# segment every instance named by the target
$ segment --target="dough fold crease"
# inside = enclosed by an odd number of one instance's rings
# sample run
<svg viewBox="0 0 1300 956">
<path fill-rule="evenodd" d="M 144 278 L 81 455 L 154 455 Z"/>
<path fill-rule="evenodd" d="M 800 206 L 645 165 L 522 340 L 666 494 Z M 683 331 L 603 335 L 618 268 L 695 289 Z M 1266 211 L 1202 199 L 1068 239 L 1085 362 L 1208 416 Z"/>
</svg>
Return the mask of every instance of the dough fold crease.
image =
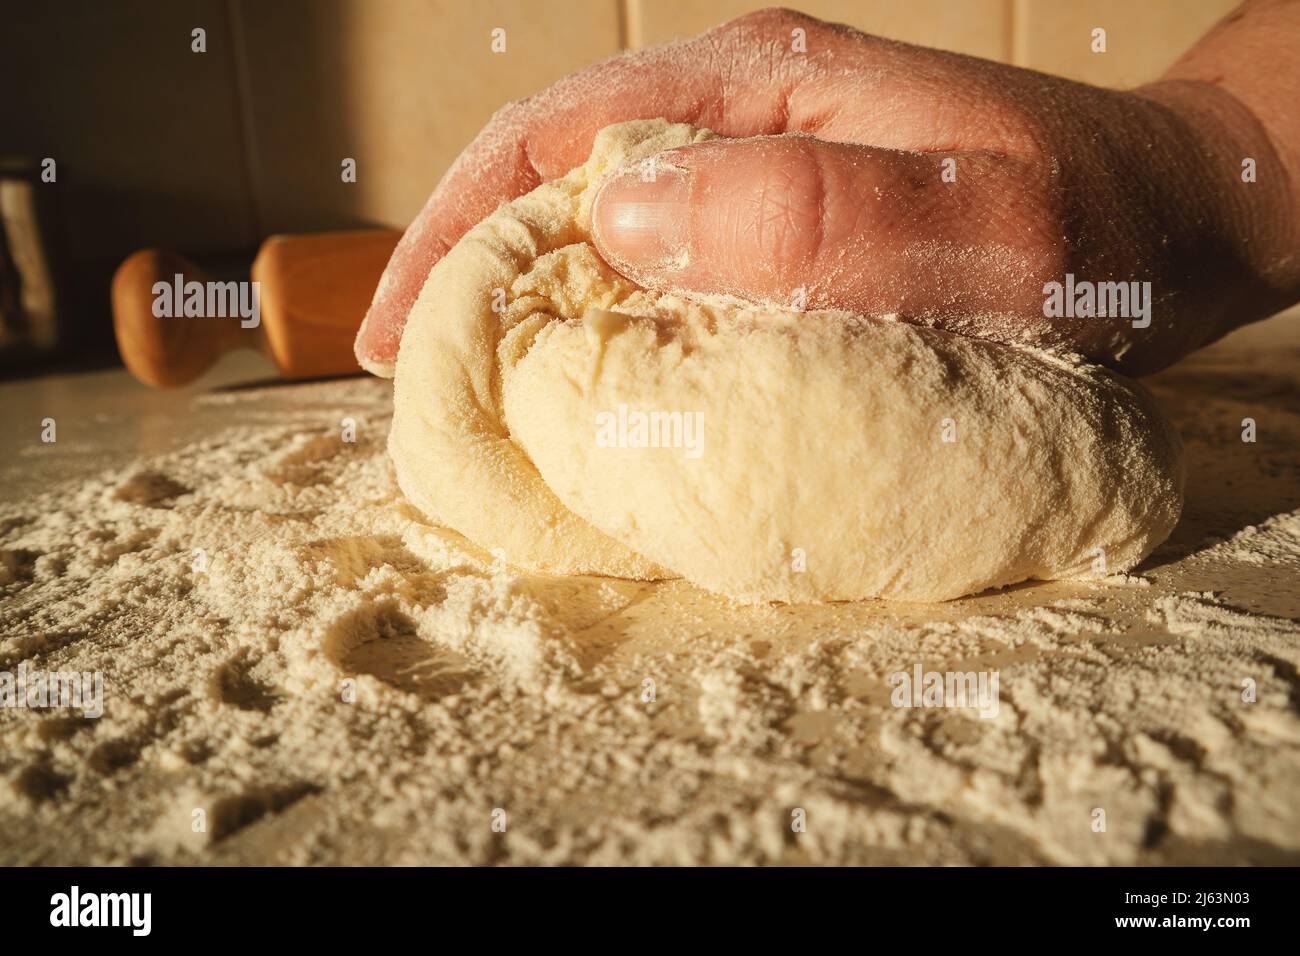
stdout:
<svg viewBox="0 0 1300 956">
<path fill-rule="evenodd" d="M 590 243 L 590 209 L 599 186 L 612 171 L 714 134 L 682 124 L 646 119 L 603 129 L 586 164 L 500 208 L 473 229 L 433 268 L 406 325 L 398 357 L 390 451 L 402 490 L 423 512 L 522 569 L 649 579 L 678 576 L 740 601 L 943 600 L 1028 580 L 1120 573 L 1135 565 L 1172 532 L 1181 507 L 1183 477 L 1179 437 L 1141 385 L 1080 361 L 901 323 L 829 311 L 802 312 L 646 291 L 609 268 Z"/>
</svg>

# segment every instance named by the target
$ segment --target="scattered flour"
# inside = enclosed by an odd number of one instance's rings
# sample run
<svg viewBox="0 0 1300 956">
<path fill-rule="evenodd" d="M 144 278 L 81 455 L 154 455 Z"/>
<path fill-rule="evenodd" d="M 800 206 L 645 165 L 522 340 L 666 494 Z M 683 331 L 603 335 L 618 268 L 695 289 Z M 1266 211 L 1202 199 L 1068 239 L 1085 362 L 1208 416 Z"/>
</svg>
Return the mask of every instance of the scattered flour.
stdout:
<svg viewBox="0 0 1300 956">
<path fill-rule="evenodd" d="M 224 416 L 224 429 L 125 471 L 104 471 L 0 508 L 0 670 L 102 671 L 105 715 L 96 721 L 71 710 L 0 708 L 0 863 L 1168 863 L 1300 863 L 1300 613 L 1267 574 L 1293 571 L 1300 541 L 1295 511 L 1235 524 L 1212 487 L 1191 491 L 1184 525 L 1135 581 L 1058 582 L 939 605 L 736 606 L 684 583 L 518 574 L 424 519 L 399 496 L 384 449 L 391 406 L 386 382 L 352 381 L 200 396 L 194 409 Z M 891 706 L 892 678 L 919 666 L 924 672 L 999 672 L 1000 707 L 988 720 L 971 708 Z M 1163 399 L 1181 417 L 1195 476 L 1218 482 L 1205 402 Z M 337 422 L 355 419 L 357 442 L 342 442 Z"/>
</svg>

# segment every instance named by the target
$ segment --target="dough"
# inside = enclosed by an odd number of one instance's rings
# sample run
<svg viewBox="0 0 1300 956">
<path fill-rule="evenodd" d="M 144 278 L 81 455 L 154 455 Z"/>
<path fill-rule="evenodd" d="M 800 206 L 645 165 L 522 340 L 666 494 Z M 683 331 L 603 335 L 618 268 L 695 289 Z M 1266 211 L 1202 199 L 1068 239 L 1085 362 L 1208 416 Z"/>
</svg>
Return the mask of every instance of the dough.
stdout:
<svg viewBox="0 0 1300 956">
<path fill-rule="evenodd" d="M 420 509 L 520 569 L 651 579 L 679 575 L 707 589 L 747 602 L 862 599 L 944 600 L 1021 581 L 1117 573 L 1134 566 L 1171 532 L 1181 508 L 1180 440 L 1141 386 L 1083 362 L 896 322 L 827 311 L 805 313 L 649 292 L 610 270 L 589 243 L 590 206 L 608 173 L 669 148 L 714 137 L 710 132 L 654 119 L 603 129 L 586 164 L 499 209 L 471 231 L 433 268 L 406 325 L 396 368 L 394 420 L 389 445 L 400 487 Z"/>
</svg>

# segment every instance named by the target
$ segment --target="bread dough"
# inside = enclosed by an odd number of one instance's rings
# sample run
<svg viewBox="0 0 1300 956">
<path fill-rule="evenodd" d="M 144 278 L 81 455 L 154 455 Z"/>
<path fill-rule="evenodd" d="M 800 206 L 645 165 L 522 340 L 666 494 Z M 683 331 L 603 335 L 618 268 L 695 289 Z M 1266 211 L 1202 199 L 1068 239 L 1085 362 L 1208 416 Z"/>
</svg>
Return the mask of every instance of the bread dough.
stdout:
<svg viewBox="0 0 1300 956">
<path fill-rule="evenodd" d="M 418 508 L 519 569 L 651 579 L 676 575 L 737 600 L 948 599 L 1015 582 L 1123 572 L 1137 563 L 1171 532 L 1181 508 L 1182 472 L 1179 438 L 1141 386 L 1081 361 L 902 323 L 828 311 L 803 312 L 648 292 L 605 265 L 590 242 L 590 209 L 597 189 L 610 172 L 673 147 L 714 137 L 709 131 L 654 119 L 603 129 L 586 164 L 502 207 L 473 229 L 433 268 L 405 328 L 396 368 L 394 420 L 389 445 L 400 486 Z"/>
</svg>

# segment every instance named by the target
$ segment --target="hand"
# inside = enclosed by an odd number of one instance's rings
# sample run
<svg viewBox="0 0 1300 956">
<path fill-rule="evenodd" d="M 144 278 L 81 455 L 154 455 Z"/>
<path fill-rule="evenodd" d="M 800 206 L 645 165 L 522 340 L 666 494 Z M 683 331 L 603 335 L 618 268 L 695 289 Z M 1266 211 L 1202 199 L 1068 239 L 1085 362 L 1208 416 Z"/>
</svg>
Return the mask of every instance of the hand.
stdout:
<svg viewBox="0 0 1300 956">
<path fill-rule="evenodd" d="M 747 300 L 884 315 L 999 341 L 1068 349 L 1135 373 L 1155 370 L 1243 323 L 1266 316 L 1300 298 L 1300 246 L 1290 182 L 1299 180 L 1296 135 L 1275 149 L 1278 123 L 1266 130 L 1230 83 L 1199 79 L 1233 54 L 1189 56 L 1187 73 L 1129 93 L 1105 90 L 983 60 L 887 41 L 783 10 L 754 13 L 686 42 L 625 55 L 590 67 L 498 113 L 449 170 L 399 244 L 357 339 L 357 355 L 372 371 L 391 372 L 403 323 L 430 269 L 460 236 L 499 205 L 583 162 L 599 128 L 624 119 L 659 116 L 710 128 L 729 138 L 666 153 L 673 171 L 646 183 L 635 169 L 605 184 L 592 212 L 595 243 L 608 263 L 645 287 L 734 294 Z M 1065 283 L 1067 274 L 1077 283 L 1149 283 L 1148 324 L 1142 328 L 1141 290 L 1125 316 L 1064 318 L 1044 314 L 1049 283 Z M 1242 157 L 1256 159 L 1257 182 L 1242 182 Z"/>
</svg>

